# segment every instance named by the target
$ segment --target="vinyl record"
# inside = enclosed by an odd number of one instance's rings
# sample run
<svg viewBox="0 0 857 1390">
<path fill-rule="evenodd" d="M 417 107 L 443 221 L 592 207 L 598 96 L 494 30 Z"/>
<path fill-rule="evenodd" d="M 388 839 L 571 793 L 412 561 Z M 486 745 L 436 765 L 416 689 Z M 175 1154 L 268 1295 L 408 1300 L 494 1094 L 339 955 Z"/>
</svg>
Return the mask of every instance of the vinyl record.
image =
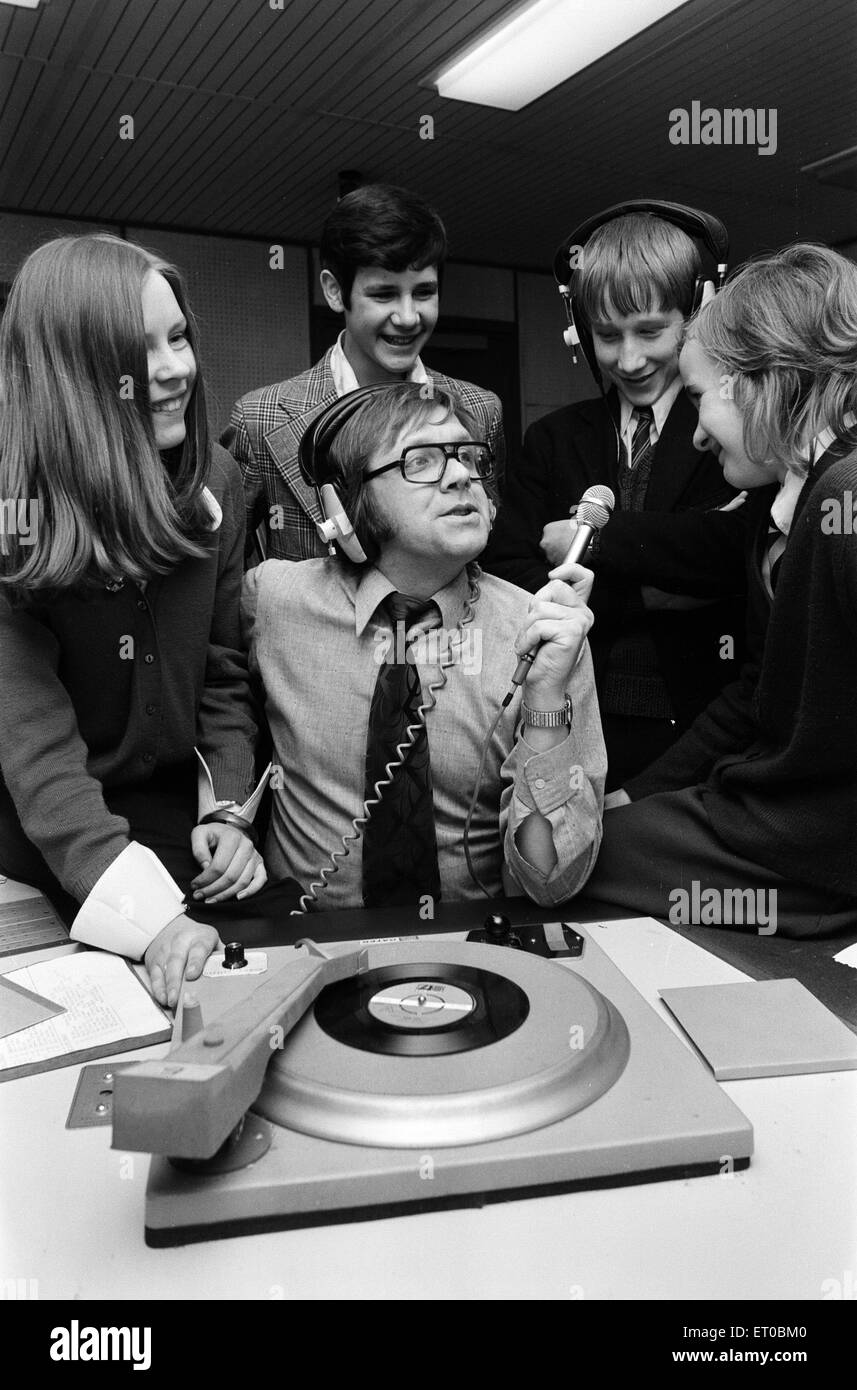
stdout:
<svg viewBox="0 0 857 1390">
<path fill-rule="evenodd" d="M 590 1105 L 615 1083 L 628 1061 L 629 1037 L 623 1020 L 608 1000 L 579 975 L 527 953 L 474 943 L 417 941 L 370 948 L 369 968 L 354 980 L 328 988 L 289 1036 L 285 1047 L 274 1055 L 253 1111 L 288 1129 L 349 1144 L 399 1148 L 477 1144 L 547 1125 Z"/>
<path fill-rule="evenodd" d="M 527 994 L 506 976 L 469 966 L 421 962 L 387 966 L 326 988 L 315 1003 L 315 1019 L 324 1032 L 341 1043 L 369 1052 L 400 1056 L 437 1056 L 469 1051 L 504 1039 L 522 1024 L 530 1011 Z"/>
</svg>

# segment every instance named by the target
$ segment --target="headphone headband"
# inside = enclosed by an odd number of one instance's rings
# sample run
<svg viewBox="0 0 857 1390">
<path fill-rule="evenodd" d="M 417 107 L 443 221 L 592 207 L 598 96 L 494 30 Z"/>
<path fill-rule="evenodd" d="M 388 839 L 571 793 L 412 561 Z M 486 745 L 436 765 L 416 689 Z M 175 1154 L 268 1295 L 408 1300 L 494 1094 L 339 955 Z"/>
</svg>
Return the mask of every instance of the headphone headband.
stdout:
<svg viewBox="0 0 857 1390">
<path fill-rule="evenodd" d="M 702 242 L 718 265 L 728 260 L 729 240 L 726 228 L 718 218 L 702 210 L 669 201 L 638 199 L 614 205 L 588 218 L 573 230 L 556 251 L 553 266 L 555 278 L 559 284 L 567 283 L 572 269 L 569 265 L 569 250 L 575 246 L 583 246 L 598 228 L 620 217 L 635 213 L 647 213 L 675 225 L 691 237 Z"/>
<path fill-rule="evenodd" d="M 390 383 L 382 382 L 361 387 L 338 398 L 320 412 L 310 424 L 304 433 L 299 446 L 298 463 L 303 479 L 308 485 L 317 489 L 327 483 L 334 483 L 339 480 L 339 469 L 330 465 L 329 451 L 335 437 L 347 422 L 362 408 L 363 404 L 390 389 Z"/>
</svg>

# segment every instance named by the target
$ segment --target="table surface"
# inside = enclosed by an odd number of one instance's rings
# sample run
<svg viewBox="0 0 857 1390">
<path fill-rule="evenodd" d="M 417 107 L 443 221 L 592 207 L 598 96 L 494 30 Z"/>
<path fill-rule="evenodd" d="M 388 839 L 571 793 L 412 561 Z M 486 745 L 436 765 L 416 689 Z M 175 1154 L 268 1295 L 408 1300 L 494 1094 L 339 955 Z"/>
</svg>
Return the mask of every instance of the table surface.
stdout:
<svg viewBox="0 0 857 1390">
<path fill-rule="evenodd" d="M 63 1128 L 80 1070 L 76 1066 L 0 1084 L 0 1125 L 4 1138 L 0 1185 L 0 1280 L 36 1281 L 39 1299 L 538 1299 L 817 1299 L 857 1267 L 857 1071 L 726 1082 L 723 1088 L 754 1125 L 756 1154 L 743 1172 L 500 1203 L 486 1207 L 268 1234 L 160 1250 L 146 1248 L 143 1233 L 148 1156 L 112 1151 L 109 1127 L 69 1131 Z M 662 987 L 738 981 L 749 977 L 681 934 L 651 919 L 596 920 L 586 929 L 660 1016 L 690 1047 L 657 994 Z M 480 923 L 484 904 L 454 915 L 463 927 Z M 369 935 L 361 914 L 351 914 L 344 936 Z M 542 920 L 543 910 L 517 906 L 516 919 Z M 325 936 L 328 922 L 313 920 L 313 935 Z M 22 958 L 6 958 L 4 972 L 22 963 Z M 163 1055 L 164 1047 L 126 1056 Z M 346 914 L 329 915 L 336 927 Z"/>
</svg>

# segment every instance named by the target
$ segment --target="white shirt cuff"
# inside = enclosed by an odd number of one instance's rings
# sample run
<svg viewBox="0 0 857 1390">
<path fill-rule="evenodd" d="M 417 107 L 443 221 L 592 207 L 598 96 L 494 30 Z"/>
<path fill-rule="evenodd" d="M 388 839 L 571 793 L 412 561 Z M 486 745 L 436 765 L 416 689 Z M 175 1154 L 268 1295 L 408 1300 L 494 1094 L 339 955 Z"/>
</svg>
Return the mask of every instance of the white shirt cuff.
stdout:
<svg viewBox="0 0 857 1390">
<path fill-rule="evenodd" d="M 99 878 L 76 915 L 70 933 L 72 939 L 136 959 L 141 959 L 150 944 L 165 926 L 182 912 L 183 892 L 152 850 L 133 840 L 117 857 Z"/>
</svg>

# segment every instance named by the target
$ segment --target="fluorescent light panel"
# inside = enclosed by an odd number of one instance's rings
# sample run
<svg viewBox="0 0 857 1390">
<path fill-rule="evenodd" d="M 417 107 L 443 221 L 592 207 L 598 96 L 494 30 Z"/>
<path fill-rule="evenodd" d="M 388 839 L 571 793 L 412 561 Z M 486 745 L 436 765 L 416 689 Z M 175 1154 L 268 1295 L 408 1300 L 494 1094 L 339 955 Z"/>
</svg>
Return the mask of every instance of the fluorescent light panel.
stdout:
<svg viewBox="0 0 857 1390">
<path fill-rule="evenodd" d="M 446 67 L 433 81 L 442 97 L 514 111 L 520 109 L 682 5 L 687 0 L 538 0 L 512 15 L 507 22 Z"/>
<path fill-rule="evenodd" d="M 15 5 L 23 8 L 34 9 L 38 7 L 40 0 L 0 0 L 0 3 Z"/>
</svg>

